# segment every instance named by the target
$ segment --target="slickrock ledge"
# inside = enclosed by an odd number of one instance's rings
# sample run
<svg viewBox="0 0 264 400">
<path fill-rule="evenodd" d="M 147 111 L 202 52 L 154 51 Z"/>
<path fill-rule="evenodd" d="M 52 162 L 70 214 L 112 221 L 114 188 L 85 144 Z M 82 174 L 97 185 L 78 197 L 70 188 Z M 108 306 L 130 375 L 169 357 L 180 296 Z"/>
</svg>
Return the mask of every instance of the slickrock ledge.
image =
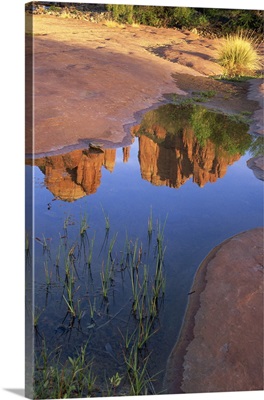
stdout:
<svg viewBox="0 0 264 400">
<path fill-rule="evenodd" d="M 249 133 L 251 134 L 255 134 L 264 135 L 264 111 L 263 113 L 264 103 L 263 97 L 264 95 L 264 82 L 263 78 L 259 78 L 261 79 L 251 79 L 250 82 L 250 89 L 248 95 L 248 99 L 256 101 L 259 103 L 259 109 L 256 110 L 253 115 L 253 121 L 250 127 Z"/>
<path fill-rule="evenodd" d="M 164 385 L 169 393 L 188 393 L 263 390 L 263 244 L 263 228 L 256 228 L 237 235 L 227 240 L 212 250 L 200 266 L 195 277 L 183 325 L 177 342 L 168 360 Z"/>
<path fill-rule="evenodd" d="M 252 169 L 254 174 L 256 177 L 257 178 L 264 181 L 264 156 L 260 156 L 249 159 L 247 162 L 247 166 L 251 169 Z"/>
</svg>

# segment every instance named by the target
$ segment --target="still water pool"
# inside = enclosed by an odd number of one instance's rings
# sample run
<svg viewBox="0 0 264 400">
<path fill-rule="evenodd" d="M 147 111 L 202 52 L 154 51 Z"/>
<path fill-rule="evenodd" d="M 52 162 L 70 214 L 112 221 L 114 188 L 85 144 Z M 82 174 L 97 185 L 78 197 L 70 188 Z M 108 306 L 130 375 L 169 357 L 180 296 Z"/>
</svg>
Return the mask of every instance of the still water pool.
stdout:
<svg viewBox="0 0 264 400">
<path fill-rule="evenodd" d="M 146 114 L 139 125 L 132 128 L 132 145 L 125 148 L 112 148 L 105 146 L 100 149 L 85 148 L 33 159 L 34 166 L 26 165 L 26 173 L 29 180 L 33 177 L 33 213 L 34 229 L 27 225 L 27 232 L 34 237 L 35 340 L 36 354 L 40 357 L 44 340 L 48 350 L 60 352 L 62 364 L 85 344 L 97 379 L 92 395 L 105 395 L 105 384 L 116 373 L 123 377 L 117 393 L 129 394 L 128 364 L 134 343 L 139 343 L 139 357 L 147 362 L 146 379 L 157 374 L 151 383 L 147 383 L 143 393 L 161 392 L 166 362 L 179 333 L 195 273 L 201 262 L 212 248 L 232 235 L 263 224 L 263 182 L 257 179 L 245 163 L 252 157 L 251 148 L 255 139 L 247 135 L 247 124 L 206 110 L 201 107 L 179 107 L 168 104 Z"/>
</svg>

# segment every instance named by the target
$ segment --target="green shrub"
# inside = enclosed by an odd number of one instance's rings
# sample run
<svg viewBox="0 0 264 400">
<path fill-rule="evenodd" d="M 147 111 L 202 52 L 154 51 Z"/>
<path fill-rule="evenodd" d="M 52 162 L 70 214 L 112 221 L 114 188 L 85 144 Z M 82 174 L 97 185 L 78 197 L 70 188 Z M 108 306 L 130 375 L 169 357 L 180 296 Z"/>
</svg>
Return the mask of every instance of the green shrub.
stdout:
<svg viewBox="0 0 264 400">
<path fill-rule="evenodd" d="M 173 7 L 173 11 L 172 16 L 171 25 L 180 28 L 191 28 L 192 26 L 195 13 L 194 9 L 185 7 Z"/>
<path fill-rule="evenodd" d="M 107 11 L 109 11 L 112 13 L 112 17 L 114 21 L 121 23 L 127 23 L 132 24 L 133 22 L 133 5 L 111 4 L 107 4 L 106 7 Z"/>
<path fill-rule="evenodd" d="M 164 15 L 163 12 L 164 7 L 148 6 L 135 6 L 134 14 L 136 22 L 140 24 L 152 26 L 156 27 L 160 27 L 166 25 L 166 20 Z"/>
<path fill-rule="evenodd" d="M 219 64 L 223 67 L 224 71 L 224 75 L 231 77 L 251 75 L 261 68 L 260 56 L 259 55 L 256 48 L 255 43 L 253 38 L 246 34 L 239 33 L 234 35 L 228 35 L 224 40 L 223 44 L 219 50 L 218 59 Z"/>
<path fill-rule="evenodd" d="M 49 11 L 57 12 L 61 12 L 61 7 L 56 6 L 52 5 L 49 7 Z"/>
</svg>

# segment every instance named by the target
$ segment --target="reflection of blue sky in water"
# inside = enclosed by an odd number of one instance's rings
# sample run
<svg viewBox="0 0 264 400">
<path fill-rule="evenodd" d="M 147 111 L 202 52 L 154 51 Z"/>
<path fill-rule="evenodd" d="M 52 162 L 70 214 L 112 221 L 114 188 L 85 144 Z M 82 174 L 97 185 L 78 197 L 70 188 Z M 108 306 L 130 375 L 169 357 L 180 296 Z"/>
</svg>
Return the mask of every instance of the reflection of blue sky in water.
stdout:
<svg viewBox="0 0 264 400">
<path fill-rule="evenodd" d="M 165 243 L 166 291 L 164 312 L 162 316 L 162 322 L 165 329 L 161 331 L 156 345 L 154 357 L 158 357 L 157 361 L 164 369 L 166 360 L 179 332 L 193 278 L 200 263 L 212 248 L 229 237 L 242 231 L 262 225 L 263 209 L 263 183 L 254 177 L 253 172 L 247 167 L 246 162 L 251 156 L 247 153 L 227 168 L 226 175 L 212 183 L 208 183 L 202 188 L 192 182 L 192 176 L 178 189 L 165 186 L 156 186 L 141 178 L 141 168 L 138 158 L 138 138 L 130 149 L 129 162 L 123 163 L 123 149 L 117 149 L 113 173 L 102 167 L 101 182 L 95 193 L 72 202 L 54 200 L 54 195 L 43 185 L 44 175 L 38 167 L 34 167 L 35 223 L 35 236 L 41 238 L 43 234 L 51 239 L 52 246 L 56 246 L 59 237 L 58 232 L 62 233 L 63 222 L 68 215 L 78 226 L 81 216 L 87 213 L 91 238 L 95 230 L 97 242 L 102 244 L 105 232 L 102 206 L 110 219 L 110 236 L 118 232 L 118 246 L 122 246 L 126 233 L 134 241 L 137 237 L 145 243 L 148 218 L 152 207 L 154 225 L 158 219 L 163 223 L 167 217 L 165 229 Z M 36 265 L 36 280 L 38 284 L 43 274 L 43 264 Z M 42 247 L 36 242 L 36 257 L 41 257 Z M 55 318 L 51 305 L 48 311 L 50 319 Z M 36 291 L 37 303 L 41 297 L 41 291 Z M 29 174 L 32 167 L 26 167 Z M 161 352 L 157 346 L 162 343 Z"/>
</svg>

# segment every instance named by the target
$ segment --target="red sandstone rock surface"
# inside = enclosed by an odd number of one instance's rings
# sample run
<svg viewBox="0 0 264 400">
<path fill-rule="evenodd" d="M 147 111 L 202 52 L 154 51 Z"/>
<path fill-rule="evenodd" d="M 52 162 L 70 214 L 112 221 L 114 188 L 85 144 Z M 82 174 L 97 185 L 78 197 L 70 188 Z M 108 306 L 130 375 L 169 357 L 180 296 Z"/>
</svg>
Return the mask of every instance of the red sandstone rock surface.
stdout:
<svg viewBox="0 0 264 400">
<path fill-rule="evenodd" d="M 230 84 L 225 84 L 205 77 L 221 73 L 221 69 L 215 61 L 220 40 L 203 38 L 188 31 L 183 32 L 173 29 L 158 28 L 143 26 L 109 27 L 102 23 L 94 24 L 90 22 L 44 15 L 34 15 L 32 23 L 32 16 L 26 15 L 26 54 L 27 58 L 26 79 L 26 154 L 38 154 L 60 149 L 66 146 L 78 144 L 80 140 L 99 138 L 117 145 L 130 145 L 131 137 L 125 125 L 137 122 L 136 112 L 161 104 L 166 93 L 175 93 L 182 94 L 196 90 L 214 90 L 218 95 L 210 102 L 212 107 L 216 106 L 227 111 L 255 111 L 257 107 L 254 101 L 246 100 L 246 93 Z M 259 83 L 251 89 L 250 99 L 259 101 Z M 258 122 L 262 115 L 261 110 L 254 115 Z M 259 133 L 261 121 L 256 126 Z"/>
<path fill-rule="evenodd" d="M 190 298 L 180 337 L 168 360 L 166 379 L 165 385 L 169 393 L 189 392 L 242 391 L 263 390 L 263 244 L 263 228 L 258 228 L 238 234 L 221 244 L 210 253 L 201 265 L 196 275 L 192 289 L 193 293 Z"/>
<path fill-rule="evenodd" d="M 26 131 L 26 154 L 37 154 L 60 149 L 65 146 L 77 144 L 80 140 L 98 138 L 120 145 L 129 145 L 132 139 L 124 128 L 126 124 L 135 123 L 137 119 L 134 114 L 161 102 L 165 93 L 184 93 L 186 77 L 188 90 L 194 90 L 197 84 L 192 78 L 219 74 L 222 70 L 215 61 L 219 40 L 206 39 L 189 32 L 181 32 L 174 29 L 170 29 L 141 26 L 108 27 L 102 23 L 94 24 L 90 22 L 44 15 L 34 15 L 32 24 L 32 16 L 26 16 L 26 30 L 31 34 L 26 37 L 26 54 L 27 58 L 26 79 L 27 94 Z M 231 96 L 232 87 L 213 80 L 208 80 L 199 86 L 201 90 L 216 90 L 218 94 L 222 93 L 220 106 L 225 109 L 236 108 L 249 110 L 253 107 L 236 93 Z M 258 88 L 253 88 L 252 92 L 253 100 Z M 34 134 L 34 143 L 31 141 Z"/>
</svg>

